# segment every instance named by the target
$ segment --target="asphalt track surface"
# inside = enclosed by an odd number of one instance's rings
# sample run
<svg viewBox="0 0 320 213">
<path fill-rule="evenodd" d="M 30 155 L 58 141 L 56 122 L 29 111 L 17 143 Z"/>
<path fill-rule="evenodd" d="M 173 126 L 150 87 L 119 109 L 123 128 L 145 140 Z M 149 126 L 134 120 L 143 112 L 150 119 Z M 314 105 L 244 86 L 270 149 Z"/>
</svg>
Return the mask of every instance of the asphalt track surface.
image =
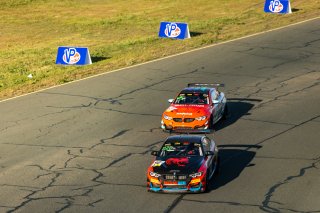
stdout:
<svg viewBox="0 0 320 213">
<path fill-rule="evenodd" d="M 320 212 L 320 88 L 319 84 L 320 72 L 320 18 L 305 23 L 169 58 L 40 92 L 0 103 L 1 120 L 0 125 L 0 212 L 270 212 Z M 168 135 L 160 130 L 160 115 L 168 105 L 167 100 L 172 97 L 189 82 L 223 82 L 227 86 L 223 89 L 229 99 L 230 114 L 227 120 L 215 125 L 216 133 L 209 136 L 214 138 L 219 146 L 222 159 L 221 174 L 212 180 L 208 194 L 164 194 L 150 193 L 146 191 L 146 169 L 153 159 L 149 151 L 158 149 L 162 142 Z"/>
</svg>

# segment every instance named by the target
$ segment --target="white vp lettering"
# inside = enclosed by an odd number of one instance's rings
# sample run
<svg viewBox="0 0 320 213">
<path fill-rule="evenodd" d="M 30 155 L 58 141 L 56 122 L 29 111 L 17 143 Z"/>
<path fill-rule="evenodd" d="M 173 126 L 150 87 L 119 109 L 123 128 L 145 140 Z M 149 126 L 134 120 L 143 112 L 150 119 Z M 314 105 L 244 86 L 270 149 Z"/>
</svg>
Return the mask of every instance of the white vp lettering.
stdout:
<svg viewBox="0 0 320 213">
<path fill-rule="evenodd" d="M 66 60 L 69 64 L 71 57 L 75 56 L 76 52 L 76 49 L 74 48 L 68 48 L 70 49 L 66 49 L 65 48 L 64 53 L 66 57 Z"/>
<path fill-rule="evenodd" d="M 176 30 L 177 26 L 175 23 L 169 23 L 171 24 L 167 24 L 166 26 L 167 32 L 168 30 L 168 35 L 171 36 L 171 33 Z"/>
</svg>

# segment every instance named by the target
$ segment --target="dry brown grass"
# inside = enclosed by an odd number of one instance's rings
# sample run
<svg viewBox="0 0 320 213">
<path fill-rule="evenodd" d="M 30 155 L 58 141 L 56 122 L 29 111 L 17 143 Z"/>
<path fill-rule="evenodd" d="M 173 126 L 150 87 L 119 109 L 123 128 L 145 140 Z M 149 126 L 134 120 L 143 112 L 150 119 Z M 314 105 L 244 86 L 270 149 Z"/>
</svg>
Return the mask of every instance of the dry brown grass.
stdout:
<svg viewBox="0 0 320 213">
<path fill-rule="evenodd" d="M 259 0 L 154 0 L 115 0 L 111 1 L 95 0 L 65 0 L 61 1 L 49 0 L 14 0 L 8 1 L 0 0 L 0 68 L 0 99 L 6 98 L 82 78 L 88 76 L 131 65 L 180 52 L 215 43 L 286 25 L 319 16 L 320 0 L 307 1 L 303 0 L 296 0 L 290 2 L 295 11 L 293 14 L 287 15 L 265 14 L 263 10 L 263 1 Z M 88 46 L 93 59 L 100 59 L 92 65 L 82 67 L 74 66 L 59 66 L 54 64 L 58 46 L 73 46 Z M 185 40 L 161 39 L 157 37 L 160 21 L 171 21 L 188 22 L 191 32 L 199 34 L 195 37 Z M 26 78 L 29 73 L 33 74 L 33 79 Z"/>
</svg>

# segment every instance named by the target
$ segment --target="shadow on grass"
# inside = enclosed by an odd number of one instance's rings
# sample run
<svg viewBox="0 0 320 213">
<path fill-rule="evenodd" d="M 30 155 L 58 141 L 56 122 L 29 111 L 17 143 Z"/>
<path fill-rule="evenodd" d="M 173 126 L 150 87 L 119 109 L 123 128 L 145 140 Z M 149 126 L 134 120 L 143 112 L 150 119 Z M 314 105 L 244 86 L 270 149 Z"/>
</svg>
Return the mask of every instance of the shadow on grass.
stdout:
<svg viewBox="0 0 320 213">
<path fill-rule="evenodd" d="M 197 32 L 190 32 L 190 36 L 192 37 L 196 37 L 201 35 L 205 33 Z"/>
<path fill-rule="evenodd" d="M 300 11 L 300 9 L 296 8 L 292 8 L 292 12 L 294 12 L 292 13 Z"/>
<path fill-rule="evenodd" d="M 246 115 L 250 115 L 249 111 L 253 108 L 255 104 L 253 103 L 257 102 L 261 102 L 263 100 L 258 99 L 238 98 L 229 98 L 228 100 L 227 98 L 228 114 L 226 120 L 221 120 L 214 126 L 214 130 L 217 131 L 226 127 L 234 123 L 243 116 Z"/>
<path fill-rule="evenodd" d="M 95 56 L 91 56 L 92 63 L 94 63 L 105 60 L 109 59 L 112 57 L 107 57 Z"/>
<path fill-rule="evenodd" d="M 240 176 L 241 172 L 247 167 L 255 166 L 255 164 L 250 163 L 256 154 L 256 150 L 261 148 L 263 146 L 256 145 L 232 144 L 230 145 L 221 145 L 219 146 L 220 166 L 219 174 L 212 177 L 212 181 L 211 179 L 208 186 L 208 192 L 219 188 L 231 182 Z"/>
</svg>

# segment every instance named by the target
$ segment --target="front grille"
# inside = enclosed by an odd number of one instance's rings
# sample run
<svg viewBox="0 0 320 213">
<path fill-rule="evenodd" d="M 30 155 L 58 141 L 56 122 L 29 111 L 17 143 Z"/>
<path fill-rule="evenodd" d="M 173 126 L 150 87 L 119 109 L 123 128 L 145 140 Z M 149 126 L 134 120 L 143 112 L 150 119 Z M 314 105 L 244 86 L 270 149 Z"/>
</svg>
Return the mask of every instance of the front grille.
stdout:
<svg viewBox="0 0 320 213">
<path fill-rule="evenodd" d="M 164 179 L 167 180 L 186 180 L 187 178 L 187 176 L 185 175 L 176 175 L 176 176 L 169 174 L 165 175 L 163 175 Z"/>
<path fill-rule="evenodd" d="M 189 123 L 194 121 L 196 119 L 192 118 L 186 118 L 185 117 L 184 122 Z"/>
<path fill-rule="evenodd" d="M 182 121 L 186 123 L 190 123 L 194 121 L 196 119 L 192 118 L 183 118 L 185 119 L 179 118 L 174 118 L 172 119 L 176 122 L 182 122 Z"/>
<path fill-rule="evenodd" d="M 175 129 L 180 130 L 189 130 L 193 128 L 191 127 L 175 127 Z"/>
<path fill-rule="evenodd" d="M 185 175 L 179 175 L 178 178 L 178 180 L 186 180 L 187 178 L 187 176 Z"/>
<path fill-rule="evenodd" d="M 175 179 L 174 175 L 165 175 L 165 180 L 171 180 Z"/>
<path fill-rule="evenodd" d="M 176 122 L 182 122 L 182 118 L 174 118 L 172 119 Z"/>
</svg>

